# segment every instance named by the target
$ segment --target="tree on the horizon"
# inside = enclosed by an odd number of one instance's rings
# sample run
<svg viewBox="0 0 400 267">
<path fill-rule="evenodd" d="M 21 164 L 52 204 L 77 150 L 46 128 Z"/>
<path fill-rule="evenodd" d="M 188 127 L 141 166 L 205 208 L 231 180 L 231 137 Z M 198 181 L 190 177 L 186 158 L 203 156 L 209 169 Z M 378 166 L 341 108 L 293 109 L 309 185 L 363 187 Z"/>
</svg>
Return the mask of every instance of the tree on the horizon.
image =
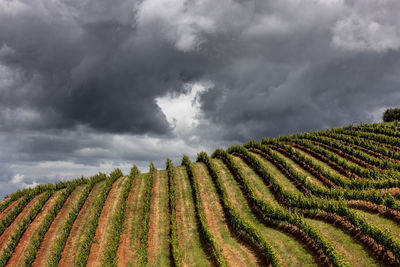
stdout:
<svg viewBox="0 0 400 267">
<path fill-rule="evenodd" d="M 396 121 L 400 121 L 400 109 L 398 108 L 393 108 L 391 109 L 387 109 L 383 114 L 383 122 L 389 122 Z"/>
</svg>

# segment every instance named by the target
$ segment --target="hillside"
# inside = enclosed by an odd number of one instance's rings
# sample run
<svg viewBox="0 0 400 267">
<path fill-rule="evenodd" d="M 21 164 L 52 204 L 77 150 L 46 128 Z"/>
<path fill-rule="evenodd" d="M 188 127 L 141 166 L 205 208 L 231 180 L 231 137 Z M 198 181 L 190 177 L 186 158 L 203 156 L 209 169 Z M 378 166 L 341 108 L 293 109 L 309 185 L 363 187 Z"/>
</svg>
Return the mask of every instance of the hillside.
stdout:
<svg viewBox="0 0 400 267">
<path fill-rule="evenodd" d="M 346 127 L 249 142 L 241 146 L 233 146 L 226 150 L 217 149 L 211 156 L 201 152 L 194 163 L 184 155 L 181 166 L 175 166 L 167 159 L 165 170 L 158 170 L 150 163 L 149 173 L 142 173 L 134 166 L 129 174 L 125 175 L 118 169 L 108 175 L 100 173 L 89 179 L 85 178 L 27 189 L 13 193 L 0 202 L 0 266 L 250 266 L 400 266 L 400 123 L 380 123 Z"/>
</svg>

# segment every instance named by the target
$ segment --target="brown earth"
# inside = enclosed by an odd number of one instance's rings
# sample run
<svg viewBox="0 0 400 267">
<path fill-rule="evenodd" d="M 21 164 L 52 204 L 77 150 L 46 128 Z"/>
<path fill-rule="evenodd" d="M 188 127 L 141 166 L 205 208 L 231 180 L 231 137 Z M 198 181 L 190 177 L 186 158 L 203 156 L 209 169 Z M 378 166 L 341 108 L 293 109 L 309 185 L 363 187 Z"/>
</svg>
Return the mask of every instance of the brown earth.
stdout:
<svg viewBox="0 0 400 267">
<path fill-rule="evenodd" d="M 123 186 L 123 182 L 127 181 L 125 176 L 115 181 L 108 195 L 100 216 L 98 224 L 91 249 L 88 257 L 87 266 L 101 266 L 103 252 L 107 244 L 108 236 L 108 229 L 113 226 L 109 224 L 109 220 L 113 215 L 117 207 L 119 201 L 118 201 L 122 193 Z"/>
<path fill-rule="evenodd" d="M 203 165 L 198 165 L 194 170 L 199 187 L 201 201 L 205 216 L 207 225 L 212 233 L 216 241 L 221 248 L 223 256 L 227 261 L 229 266 L 246 266 L 250 262 L 252 266 L 259 266 L 259 260 L 256 254 L 235 237 L 228 227 L 223 208 L 220 203 L 217 195 L 207 194 L 207 186 L 213 186 L 207 183 L 207 171 Z M 227 238 L 231 239 L 231 242 L 236 242 L 238 246 L 234 246 L 225 242 Z M 223 237 L 221 231 L 230 233 L 230 237 Z"/>
<path fill-rule="evenodd" d="M 7 242 L 14 231 L 22 221 L 29 213 L 30 209 L 37 203 L 42 194 L 38 194 L 40 195 L 35 196 L 24 208 L 18 215 L 14 220 L 4 231 L 0 237 L 0 247 L 3 250 Z"/>
<path fill-rule="evenodd" d="M 10 204 L 5 210 L 2 210 L 4 211 L 0 213 L 0 222 L 4 217 L 5 219 L 5 217 L 11 209 L 17 205 L 21 199 L 18 199 L 16 200 L 11 203 Z"/>
<path fill-rule="evenodd" d="M 62 190 L 55 192 L 47 201 L 40 212 L 24 233 L 15 249 L 14 250 L 6 266 L 12 267 L 13 266 L 22 266 L 25 259 L 24 254 L 29 245 L 31 239 L 41 224 L 43 219 L 44 219 L 52 208 L 55 203 L 62 192 Z"/>
<path fill-rule="evenodd" d="M 67 217 L 71 209 L 76 203 L 80 196 L 82 191 L 86 185 L 81 185 L 76 188 L 70 195 L 65 202 L 63 206 L 51 224 L 40 246 L 35 259 L 32 266 L 44 266 L 46 263 L 52 251 L 52 247 L 53 243 L 60 235 L 60 231 L 62 228 L 63 224 Z"/>
<path fill-rule="evenodd" d="M 117 253 L 118 262 L 117 265 L 120 266 L 128 266 L 129 262 L 133 259 L 134 255 L 132 246 L 131 245 L 132 242 L 131 237 L 131 226 L 134 220 L 137 215 L 135 207 L 137 207 L 139 203 L 138 203 L 142 194 L 143 194 L 141 189 L 146 183 L 145 179 L 136 177 L 132 183 L 132 187 L 128 196 L 127 201 L 127 205 L 124 223 L 123 225 L 123 229 L 121 234 L 120 241 Z"/>
<path fill-rule="evenodd" d="M 177 234 L 179 243 L 180 251 L 182 251 L 183 247 L 182 242 L 184 233 L 183 232 L 183 225 L 187 224 L 184 214 L 185 214 L 185 206 L 183 202 L 184 197 L 183 196 L 183 189 L 181 185 L 181 183 L 177 183 L 176 179 L 174 179 L 175 185 L 175 204 L 176 212 L 177 230 Z M 185 258 L 183 256 L 182 261 L 182 267 L 183 265 L 185 267 L 189 265 L 185 262 Z M 175 172 L 179 171 L 175 168 Z"/>
<path fill-rule="evenodd" d="M 169 214 L 168 207 L 168 198 L 164 198 L 165 202 L 163 202 L 163 198 L 161 196 L 162 193 L 168 193 L 168 176 L 162 175 L 160 171 L 156 171 L 154 174 L 154 179 L 152 191 L 150 211 L 149 231 L 148 244 L 148 261 L 151 266 L 159 264 L 161 260 L 166 260 L 161 258 L 163 256 L 168 255 L 168 244 L 169 222 L 168 218 Z"/>
<path fill-rule="evenodd" d="M 74 264 L 77 250 L 78 246 L 79 248 L 81 234 L 82 234 L 85 228 L 85 224 L 87 220 L 90 215 L 90 210 L 94 204 L 97 198 L 100 194 L 105 185 L 105 180 L 96 184 L 92 189 L 88 197 L 78 215 L 72 227 L 70 234 L 68 238 L 59 263 L 59 266 L 71 266 Z"/>
</svg>

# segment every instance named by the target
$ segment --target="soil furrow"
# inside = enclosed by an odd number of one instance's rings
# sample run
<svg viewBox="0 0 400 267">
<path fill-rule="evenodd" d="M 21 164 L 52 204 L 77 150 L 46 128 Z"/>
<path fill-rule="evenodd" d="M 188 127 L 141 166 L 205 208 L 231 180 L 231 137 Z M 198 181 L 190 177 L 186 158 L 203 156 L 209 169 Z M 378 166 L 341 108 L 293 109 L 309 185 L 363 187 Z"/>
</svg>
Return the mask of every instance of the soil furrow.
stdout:
<svg viewBox="0 0 400 267">
<path fill-rule="evenodd" d="M 138 247 L 138 237 L 140 221 L 141 221 L 143 202 L 141 201 L 143 195 L 146 183 L 145 175 L 141 174 L 136 177 L 133 182 L 131 190 L 127 200 L 127 206 L 126 210 L 124 223 L 119 245 L 117 253 L 118 262 L 117 263 L 118 266 L 122 266 L 135 265 L 132 263 L 136 263 L 136 250 Z"/>
<path fill-rule="evenodd" d="M 71 209 L 76 203 L 79 198 L 82 191 L 86 185 L 81 185 L 76 188 L 67 199 L 55 218 L 51 224 L 40 246 L 35 259 L 32 266 L 44 266 L 52 251 L 53 242 L 58 238 L 60 234 L 59 232 L 61 229 L 65 220 Z"/>
<path fill-rule="evenodd" d="M 17 226 L 18 228 L 19 223 L 29 214 L 30 208 L 34 206 L 37 202 L 41 196 L 43 194 L 38 194 L 40 195 L 35 196 L 24 208 L 18 215 L 10 225 L 5 229 L 3 233 L 0 237 L 0 245 L 1 251 L 3 250 L 5 245 L 7 244 L 7 242 L 14 231 Z"/>
<path fill-rule="evenodd" d="M 16 200 L 11 203 L 10 204 L 2 213 L 1 211 L 0 217 L 0 221 L 5 217 L 12 208 L 18 204 L 21 199 L 17 199 L 19 200 Z"/>
<path fill-rule="evenodd" d="M 169 246 L 168 242 L 169 238 L 169 224 L 168 201 L 168 179 L 166 171 L 155 171 L 154 180 L 152 192 L 149 225 L 148 254 L 149 264 L 152 266 L 164 266 L 169 264 Z"/>
<path fill-rule="evenodd" d="M 14 250 L 6 266 L 22 266 L 25 260 L 24 254 L 29 245 L 32 237 L 37 230 L 40 226 L 43 220 L 51 209 L 61 194 L 62 190 L 55 192 L 45 204 L 41 211 L 35 219 L 29 226 L 21 238 L 18 244 Z"/>
<path fill-rule="evenodd" d="M 115 181 L 110 191 L 102 210 L 92 245 L 87 262 L 87 266 L 101 266 L 102 262 L 102 258 L 103 252 L 107 245 L 108 236 L 108 229 L 113 226 L 108 223 L 113 214 L 119 202 L 120 197 L 122 193 L 123 185 L 127 178 L 123 177 Z"/>
<path fill-rule="evenodd" d="M 100 193 L 103 189 L 105 185 L 105 181 L 101 181 L 94 186 L 77 217 L 71 230 L 70 234 L 68 238 L 59 263 L 59 266 L 71 266 L 74 264 L 76 255 L 77 249 L 80 245 L 80 238 L 85 228 L 85 225 L 90 214 L 90 210 L 92 206 L 95 202 Z"/>
<path fill-rule="evenodd" d="M 223 207 L 221 205 L 217 192 L 207 171 L 206 167 L 202 164 L 196 164 L 194 170 L 199 187 L 202 204 L 207 224 L 216 241 L 221 248 L 224 257 L 227 261 L 229 266 L 256 266 L 259 264 L 259 260 L 256 254 L 247 246 L 242 243 L 230 230 L 227 224 L 227 221 L 224 215 Z"/>
</svg>

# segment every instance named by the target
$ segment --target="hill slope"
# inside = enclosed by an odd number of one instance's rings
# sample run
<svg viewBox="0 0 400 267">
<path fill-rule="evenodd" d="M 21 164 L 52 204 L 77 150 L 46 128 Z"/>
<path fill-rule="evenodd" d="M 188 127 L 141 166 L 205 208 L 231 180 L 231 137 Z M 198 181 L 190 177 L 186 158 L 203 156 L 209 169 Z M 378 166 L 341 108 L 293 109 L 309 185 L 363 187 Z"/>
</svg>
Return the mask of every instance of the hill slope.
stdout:
<svg viewBox="0 0 400 267">
<path fill-rule="evenodd" d="M 174 166 L 168 159 L 165 170 L 156 170 L 151 163 L 149 173 L 139 173 L 135 165 L 127 177 L 118 169 L 109 175 L 99 174 L 89 179 L 83 178 L 53 185 L 43 185 L 11 194 L 0 202 L 0 266 L 213 266 L 379 266 L 400 265 L 400 125 L 395 123 L 353 126 L 250 142 L 224 150 L 218 149 L 210 156 L 201 152 L 194 163 L 187 157 L 183 157 L 181 166 Z"/>
</svg>

